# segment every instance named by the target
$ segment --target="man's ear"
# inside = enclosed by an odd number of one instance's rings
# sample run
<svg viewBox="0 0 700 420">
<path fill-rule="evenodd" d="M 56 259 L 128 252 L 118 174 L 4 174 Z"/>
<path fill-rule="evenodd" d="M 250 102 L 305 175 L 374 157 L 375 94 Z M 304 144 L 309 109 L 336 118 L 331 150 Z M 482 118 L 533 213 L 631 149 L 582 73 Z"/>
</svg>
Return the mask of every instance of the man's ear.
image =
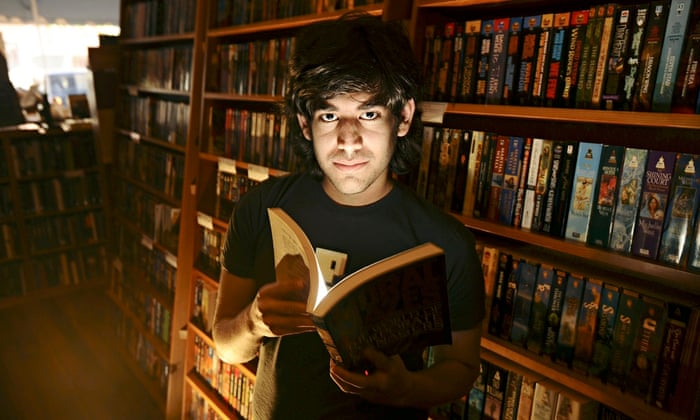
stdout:
<svg viewBox="0 0 700 420">
<path fill-rule="evenodd" d="M 414 116 L 416 107 L 415 100 L 411 98 L 407 101 L 402 110 L 400 115 L 401 120 L 399 124 L 398 129 L 397 135 L 400 137 L 406 136 L 410 128 L 413 117 Z"/>
<path fill-rule="evenodd" d="M 309 124 L 307 120 L 303 115 L 298 113 L 297 115 L 297 119 L 302 132 L 305 138 L 310 141 L 312 140 L 311 134 L 311 130 Z"/>
</svg>

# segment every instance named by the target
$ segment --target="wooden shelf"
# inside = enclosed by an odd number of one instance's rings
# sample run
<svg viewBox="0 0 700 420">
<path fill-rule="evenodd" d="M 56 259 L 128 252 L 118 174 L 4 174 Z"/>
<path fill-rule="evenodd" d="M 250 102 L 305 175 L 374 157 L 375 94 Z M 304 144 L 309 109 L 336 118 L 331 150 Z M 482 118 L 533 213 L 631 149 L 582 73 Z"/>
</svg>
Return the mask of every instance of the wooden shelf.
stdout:
<svg viewBox="0 0 700 420">
<path fill-rule="evenodd" d="M 180 34 L 173 34 L 134 38 L 120 38 L 119 43 L 124 46 L 147 46 L 151 44 L 169 44 L 181 42 L 194 42 L 194 33 L 184 33 Z"/>
</svg>

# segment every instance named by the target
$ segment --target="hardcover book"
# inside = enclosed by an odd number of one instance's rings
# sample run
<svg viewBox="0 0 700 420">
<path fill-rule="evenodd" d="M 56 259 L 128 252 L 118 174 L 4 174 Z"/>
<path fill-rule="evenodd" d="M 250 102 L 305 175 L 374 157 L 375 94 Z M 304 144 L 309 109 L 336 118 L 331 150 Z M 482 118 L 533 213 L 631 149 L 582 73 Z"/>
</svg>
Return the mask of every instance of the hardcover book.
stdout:
<svg viewBox="0 0 700 420">
<path fill-rule="evenodd" d="M 619 109 L 628 110 L 632 109 L 632 102 L 635 91 L 636 81 L 639 75 L 641 56 L 646 30 L 648 17 L 650 13 L 650 5 L 647 3 L 636 4 L 633 12 L 634 14 L 631 19 L 632 25 L 630 37 L 630 44 L 626 60 L 626 68 L 624 78 L 624 82 L 622 102 Z"/>
<path fill-rule="evenodd" d="M 689 21 L 686 39 L 680 59 L 679 67 L 674 90 L 672 97 L 671 112 L 692 114 L 697 113 L 696 106 L 700 91 L 700 54 L 700 2 L 695 0 Z"/>
<path fill-rule="evenodd" d="M 586 373 L 591 363 L 593 352 L 593 346 L 596 332 L 598 315 L 600 304 L 603 285 L 601 281 L 593 278 L 588 278 L 586 282 L 577 320 L 576 335 L 572 365 L 573 369 L 579 372 Z"/>
<path fill-rule="evenodd" d="M 482 21 L 480 38 L 479 55 L 477 63 L 474 102 L 481 104 L 485 103 L 488 83 L 489 67 L 491 63 L 491 54 L 494 30 L 494 23 L 493 19 L 487 19 Z"/>
<path fill-rule="evenodd" d="M 563 102 L 562 97 L 567 68 L 567 64 L 570 58 L 568 49 L 571 30 L 570 24 L 571 12 L 561 12 L 554 15 L 554 24 L 552 45 L 545 89 L 545 106 L 561 106 Z"/>
<path fill-rule="evenodd" d="M 292 218 L 279 208 L 268 209 L 271 226 L 276 269 L 278 281 L 284 281 L 290 272 L 308 272 L 309 286 L 307 309 L 311 315 L 320 336 L 334 362 L 354 371 L 365 371 L 373 368 L 361 353 L 365 347 L 373 346 L 387 355 L 401 354 L 410 349 L 421 349 L 434 345 L 451 343 L 450 319 L 447 298 L 445 258 L 442 249 L 430 243 L 420 245 L 365 267 L 345 277 L 329 289 L 323 275 L 325 271 L 305 234 Z M 376 297 L 387 296 L 412 296 L 411 301 L 398 299 L 393 301 Z"/>
<path fill-rule="evenodd" d="M 669 10 L 669 2 L 666 0 L 659 0 L 651 3 L 645 32 L 644 45 L 641 52 L 639 74 L 635 83 L 632 107 L 633 111 L 650 111 L 652 106 L 652 99 L 656 77 L 660 59 Z"/>
<path fill-rule="evenodd" d="M 571 368 L 573 360 L 574 350 L 576 342 L 576 336 L 582 298 L 585 287 L 585 280 L 581 275 L 574 273 L 569 273 L 566 286 L 561 314 L 561 319 L 557 338 L 556 349 L 556 360 Z"/>
<path fill-rule="evenodd" d="M 652 99 L 652 105 L 651 110 L 655 112 L 671 112 L 672 97 L 678 72 L 681 55 L 684 44 L 688 22 L 693 4 L 693 0 L 671 0 L 662 46 Z"/>
<path fill-rule="evenodd" d="M 535 285 L 540 265 L 522 260 L 519 265 L 519 274 L 517 283 L 515 299 L 513 305 L 513 319 L 510 340 L 515 344 L 525 347 L 528 338 L 530 313 L 533 301 Z"/>
<path fill-rule="evenodd" d="M 506 66 L 506 62 L 508 55 L 508 46 L 510 18 L 498 18 L 493 20 L 493 36 L 492 40 L 486 90 L 486 104 L 500 104 L 503 94 Z"/>
<path fill-rule="evenodd" d="M 633 19 L 635 11 L 635 6 L 620 5 L 616 13 L 611 42 L 609 55 L 605 69 L 605 75 L 602 93 L 602 107 L 609 110 L 616 109 L 621 109 L 624 97 L 625 75 L 627 71 L 628 61 L 628 57 L 632 31 L 634 24 Z"/>
<path fill-rule="evenodd" d="M 552 236 L 561 237 L 565 235 L 566 224 L 568 216 L 571 192 L 573 188 L 575 167 L 578 154 L 578 141 L 569 141 L 564 144 L 563 153 L 559 171 L 559 178 L 557 182 L 557 187 L 555 191 L 554 203 L 551 228 L 549 232 Z"/>
<path fill-rule="evenodd" d="M 510 19 L 505 74 L 503 84 L 501 104 L 514 104 L 516 96 L 518 80 L 518 76 L 520 65 L 520 58 L 522 54 L 522 41 L 523 17 L 512 17 Z"/>
<path fill-rule="evenodd" d="M 530 312 L 529 328 L 526 344 L 527 349 L 537 354 L 542 354 L 547 324 L 547 315 L 550 301 L 550 297 L 552 286 L 554 279 L 554 270 L 552 266 L 546 265 L 541 265 L 538 274 L 533 295 L 533 299 Z"/>
<path fill-rule="evenodd" d="M 602 144 L 598 143 L 582 142 L 579 145 L 576 168 L 574 174 L 574 182 L 571 196 L 566 228 L 565 237 L 576 241 L 585 243 L 587 239 L 589 222 L 592 209 L 593 190 L 597 180 L 602 148 Z"/>
<path fill-rule="evenodd" d="M 648 150 L 628 147 L 625 149 L 623 165 L 621 170 L 620 179 L 620 184 L 611 233 L 609 248 L 615 250 L 629 253 L 631 250 L 633 233 L 635 228 L 645 171 L 648 154 Z"/>
<path fill-rule="evenodd" d="M 532 87 L 535 72 L 534 69 L 535 63 L 538 53 L 538 40 L 541 29 L 541 15 L 527 16 L 523 20 L 522 47 L 522 52 L 520 58 L 520 65 L 518 75 L 518 80 L 515 103 L 519 105 L 529 105 L 531 101 Z"/>
<path fill-rule="evenodd" d="M 607 71 L 605 71 L 610 53 L 610 47 L 612 42 L 614 22 L 616 13 L 618 7 L 616 3 L 608 3 L 606 7 L 600 41 L 600 50 L 599 48 L 596 70 L 591 97 L 591 107 L 595 109 L 601 108 L 604 78 Z"/>
<path fill-rule="evenodd" d="M 609 284 L 605 284 L 601 296 L 600 305 L 598 313 L 598 320 L 593 347 L 593 352 L 590 365 L 588 367 L 588 374 L 593 377 L 606 378 L 612 351 L 613 333 L 617 319 L 617 311 L 621 293 L 619 288 Z"/>
<path fill-rule="evenodd" d="M 520 184 L 520 180 L 522 163 L 524 146 L 524 138 L 516 136 L 510 136 L 504 171 L 502 188 L 499 203 L 497 207 L 498 213 L 498 221 L 503 224 L 508 225 L 512 225 L 517 195 L 517 190 Z"/>
<path fill-rule="evenodd" d="M 650 404 L 653 381 L 656 375 L 664 332 L 666 319 L 665 304 L 660 300 L 647 296 L 642 296 L 642 304 L 641 317 L 638 330 L 635 334 L 634 344 L 631 356 L 631 365 L 625 381 L 625 387 L 626 391 L 638 396 Z"/>
<path fill-rule="evenodd" d="M 585 9 L 571 12 L 570 23 L 571 27 L 567 51 L 568 57 L 561 97 L 561 106 L 566 107 L 574 107 L 579 84 L 579 74 L 584 47 L 583 46 L 585 40 L 589 18 L 589 10 Z"/>
<path fill-rule="evenodd" d="M 611 353 L 608 372 L 604 379 L 610 383 L 624 389 L 625 385 L 625 379 L 629 371 L 632 360 L 631 356 L 634 344 L 634 340 L 641 321 L 642 300 L 640 295 L 636 292 L 626 289 L 621 294 L 617 312 L 617 318 L 613 332 Z"/>
<path fill-rule="evenodd" d="M 676 157 L 676 153 L 661 151 L 650 151 L 648 157 L 639 212 L 632 241 L 632 254 L 651 259 L 657 258 L 671 185 Z"/>
<path fill-rule="evenodd" d="M 555 269 L 550 292 L 550 299 L 546 317 L 546 324 L 544 338 L 543 353 L 553 358 L 556 354 L 557 347 L 558 335 L 560 329 L 562 312 L 566 290 L 568 273 L 560 269 Z"/>
<path fill-rule="evenodd" d="M 601 152 L 601 158 L 598 175 L 598 179 L 595 187 L 594 198 L 589 225 L 587 243 L 604 248 L 608 247 L 617 196 L 619 175 L 622 165 L 624 157 L 624 146 L 604 145 Z"/>
<path fill-rule="evenodd" d="M 465 23 L 464 32 L 464 55 L 462 67 L 462 78 L 460 94 L 459 98 L 461 102 L 469 103 L 474 102 L 476 83 L 476 74 L 478 67 L 481 43 L 480 44 L 481 24 L 481 20 L 471 20 Z"/>
<path fill-rule="evenodd" d="M 541 29 L 538 38 L 538 45 L 537 54 L 534 67 L 534 74 L 530 104 L 536 106 L 541 106 L 545 104 L 545 99 L 547 79 L 549 66 L 551 59 L 551 54 L 553 41 L 554 25 L 554 13 L 546 13 L 542 15 L 541 24 Z"/>
<path fill-rule="evenodd" d="M 697 209 L 700 204 L 700 155 L 695 155 L 683 153 L 678 153 L 669 199 L 668 210 L 665 218 L 659 253 L 659 260 L 666 263 L 677 265 L 684 265 L 687 260 Z"/>
</svg>

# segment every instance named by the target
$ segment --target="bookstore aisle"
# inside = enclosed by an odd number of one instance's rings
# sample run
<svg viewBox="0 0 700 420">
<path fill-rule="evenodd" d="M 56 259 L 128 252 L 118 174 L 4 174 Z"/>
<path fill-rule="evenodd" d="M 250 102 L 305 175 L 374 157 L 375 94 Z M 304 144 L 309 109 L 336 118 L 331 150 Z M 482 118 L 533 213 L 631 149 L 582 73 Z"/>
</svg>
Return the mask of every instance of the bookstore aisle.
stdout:
<svg viewBox="0 0 700 420">
<path fill-rule="evenodd" d="M 117 344 L 112 320 L 114 305 L 99 288 L 43 299 L 34 299 L 22 304 L 0 309 L 0 325 L 4 334 L 0 344 L 0 419 L 159 419 L 164 416 L 121 357 L 113 351 Z"/>
</svg>

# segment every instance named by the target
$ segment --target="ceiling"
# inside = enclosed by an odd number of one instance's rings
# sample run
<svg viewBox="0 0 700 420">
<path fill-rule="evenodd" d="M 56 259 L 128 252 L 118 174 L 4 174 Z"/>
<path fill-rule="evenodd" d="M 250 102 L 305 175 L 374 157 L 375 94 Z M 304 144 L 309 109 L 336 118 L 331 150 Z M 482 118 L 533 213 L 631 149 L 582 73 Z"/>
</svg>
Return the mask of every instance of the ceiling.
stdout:
<svg viewBox="0 0 700 420">
<path fill-rule="evenodd" d="M 35 0 L 39 16 L 44 18 L 47 22 L 52 23 L 57 20 L 75 24 L 94 23 L 119 25 L 119 0 Z M 33 22 L 31 6 L 32 0 L 0 0 L 0 22 L 13 22 L 18 20 L 25 23 Z"/>
</svg>

